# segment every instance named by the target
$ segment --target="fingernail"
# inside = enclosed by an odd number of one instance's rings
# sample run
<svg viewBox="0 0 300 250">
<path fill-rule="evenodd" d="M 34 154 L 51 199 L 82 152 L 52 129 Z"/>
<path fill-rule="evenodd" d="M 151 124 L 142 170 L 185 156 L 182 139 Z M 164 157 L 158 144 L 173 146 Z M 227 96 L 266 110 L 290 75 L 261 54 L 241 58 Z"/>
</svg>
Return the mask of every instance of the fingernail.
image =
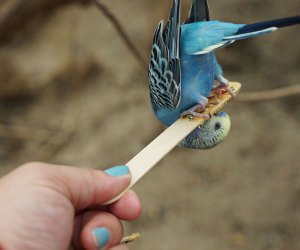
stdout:
<svg viewBox="0 0 300 250">
<path fill-rule="evenodd" d="M 95 239 L 96 245 L 96 246 L 98 249 L 102 249 L 108 242 L 110 237 L 110 235 L 108 231 L 105 227 L 98 227 L 93 230 L 93 235 Z"/>
<path fill-rule="evenodd" d="M 126 166 L 115 166 L 117 167 L 113 167 L 108 169 L 104 171 L 105 173 L 111 176 L 118 177 L 116 176 L 121 176 L 129 174 L 130 172 L 129 168 Z"/>
</svg>

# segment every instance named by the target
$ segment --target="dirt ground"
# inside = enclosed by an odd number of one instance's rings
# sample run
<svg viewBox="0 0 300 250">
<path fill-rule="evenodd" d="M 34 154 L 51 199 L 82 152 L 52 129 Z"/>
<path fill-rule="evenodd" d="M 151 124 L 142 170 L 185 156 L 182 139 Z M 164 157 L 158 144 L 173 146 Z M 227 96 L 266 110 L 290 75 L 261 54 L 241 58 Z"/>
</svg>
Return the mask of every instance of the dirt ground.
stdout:
<svg viewBox="0 0 300 250">
<path fill-rule="evenodd" d="M 36 160 L 62 164 L 104 169 L 110 166 L 126 163 L 163 130 L 151 111 L 149 98 L 147 72 L 130 53 L 108 20 L 92 5 L 85 6 L 72 4 L 63 7 L 48 15 L 40 16 L 12 39 L 0 45 L 0 176 L 23 163 Z M 273 101 L 252 103 L 233 102 L 225 107 L 232 120 L 232 129 L 227 139 L 215 149 L 204 151 L 176 148 L 134 187 L 143 204 L 143 214 L 137 222 L 125 223 L 126 234 L 139 231 L 143 237 L 130 245 L 130 249 L 138 250 L 201 249 L 206 250 L 300 250 L 300 153 L 300 100 L 297 96 Z M 295 84 L 299 84 L 300 72 L 299 27 L 292 27 L 264 37 L 240 42 L 219 51 L 218 56 L 227 78 L 243 83 L 243 92 L 268 89 Z M 171 1 L 145 0 L 105 0 L 104 2 L 116 16 L 146 59 L 148 59 L 153 32 L 159 20 L 167 17 Z M 272 0 L 219 1 L 210 0 L 211 16 L 215 19 L 243 23 L 299 14 L 300 6 L 297 0 L 276 1 Z M 182 2 L 185 14 L 190 2 L 186 0 Z"/>
</svg>

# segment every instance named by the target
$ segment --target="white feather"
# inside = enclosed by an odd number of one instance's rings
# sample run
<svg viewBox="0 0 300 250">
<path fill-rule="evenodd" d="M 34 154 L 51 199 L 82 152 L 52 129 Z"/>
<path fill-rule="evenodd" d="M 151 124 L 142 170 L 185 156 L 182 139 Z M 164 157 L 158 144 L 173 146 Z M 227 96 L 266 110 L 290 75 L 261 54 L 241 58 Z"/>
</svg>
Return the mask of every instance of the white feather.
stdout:
<svg viewBox="0 0 300 250">
<path fill-rule="evenodd" d="M 263 30 L 252 32 L 236 35 L 224 37 L 223 40 L 227 40 L 225 41 L 232 40 L 236 40 L 248 38 L 250 37 L 262 35 L 276 31 L 279 28 L 273 27 L 269 28 Z"/>
<path fill-rule="evenodd" d="M 213 51 L 217 49 L 225 46 L 230 44 L 234 42 L 235 41 L 225 41 L 223 42 L 219 42 L 221 43 L 214 44 L 200 51 L 198 51 L 194 53 L 190 53 L 190 55 L 199 55 L 206 54 Z"/>
</svg>

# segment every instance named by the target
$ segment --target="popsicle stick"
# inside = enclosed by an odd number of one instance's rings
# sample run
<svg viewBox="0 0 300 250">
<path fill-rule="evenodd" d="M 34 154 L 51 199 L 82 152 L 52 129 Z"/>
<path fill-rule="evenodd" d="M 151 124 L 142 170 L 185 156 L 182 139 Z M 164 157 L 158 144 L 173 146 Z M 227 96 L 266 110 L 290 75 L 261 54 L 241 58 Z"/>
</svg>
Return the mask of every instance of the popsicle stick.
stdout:
<svg viewBox="0 0 300 250">
<path fill-rule="evenodd" d="M 131 182 L 127 190 L 108 202 L 107 204 L 113 203 L 121 197 L 136 183 L 153 167 L 181 141 L 190 133 L 197 127 L 203 124 L 208 118 L 195 118 L 191 119 L 187 118 L 180 118 L 157 137 L 133 158 L 126 164 L 130 169 L 132 177 Z M 227 91 L 219 97 L 216 95 L 209 99 L 209 107 L 202 113 L 213 115 L 220 111 L 223 107 L 232 97 Z M 241 87 L 241 84 L 236 82 L 230 82 L 229 85 L 234 94 L 238 93 Z"/>
</svg>

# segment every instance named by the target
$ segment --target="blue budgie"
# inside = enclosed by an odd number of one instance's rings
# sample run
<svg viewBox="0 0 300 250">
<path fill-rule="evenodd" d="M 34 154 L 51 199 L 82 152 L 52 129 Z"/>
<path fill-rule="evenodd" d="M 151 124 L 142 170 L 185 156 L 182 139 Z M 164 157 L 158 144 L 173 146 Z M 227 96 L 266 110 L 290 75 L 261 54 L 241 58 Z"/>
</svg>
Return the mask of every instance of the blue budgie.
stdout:
<svg viewBox="0 0 300 250">
<path fill-rule="evenodd" d="M 154 112 L 157 117 L 165 126 L 169 126 L 177 120 L 180 116 L 191 115 L 197 117 L 209 117 L 201 112 L 207 107 L 208 102 L 208 98 L 215 82 L 217 83 L 217 88 L 225 88 L 229 92 L 228 84 L 229 82 L 223 75 L 222 68 L 218 63 L 215 55 L 214 50 L 228 45 L 238 40 L 254 37 L 270 33 L 282 27 L 298 24 L 300 23 L 300 16 L 296 16 L 251 24 L 236 24 L 218 21 L 210 21 L 208 5 L 206 0 L 193 0 L 189 15 L 186 21 L 181 25 L 180 20 L 181 4 L 180 0 L 173 0 L 173 4 L 168 21 L 164 28 L 164 21 L 160 21 L 154 34 L 149 67 L 149 80 L 151 104 Z M 204 149 L 212 148 L 220 143 L 228 134 L 230 130 L 230 120 L 228 114 L 222 112 L 217 114 L 207 121 L 204 125 L 197 128 L 179 144 L 184 147 Z"/>
</svg>

